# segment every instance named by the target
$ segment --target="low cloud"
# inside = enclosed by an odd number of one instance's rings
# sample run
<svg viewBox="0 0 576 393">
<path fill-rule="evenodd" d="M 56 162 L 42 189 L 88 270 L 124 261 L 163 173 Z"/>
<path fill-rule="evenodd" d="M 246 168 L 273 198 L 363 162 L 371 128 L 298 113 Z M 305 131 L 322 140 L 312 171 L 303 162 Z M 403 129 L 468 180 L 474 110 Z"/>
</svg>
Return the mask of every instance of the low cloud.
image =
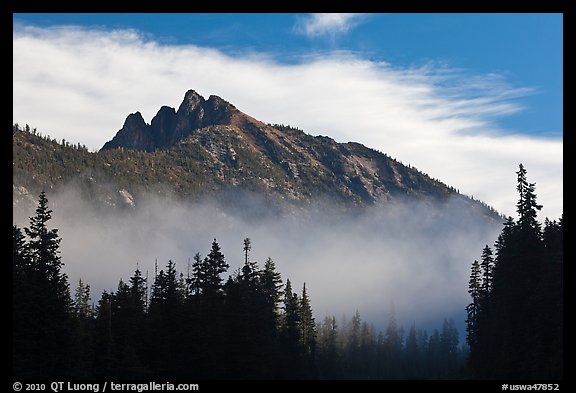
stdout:
<svg viewBox="0 0 576 393">
<path fill-rule="evenodd" d="M 136 210 L 100 212 L 82 199 L 77 189 L 69 188 L 55 195 L 49 195 L 49 206 L 54 210 L 50 226 L 60 229 L 62 258 L 73 290 L 80 278 L 91 285 L 95 302 L 103 290 L 115 290 L 119 279 L 128 280 L 137 266 L 153 280 L 155 259 L 160 270 L 170 259 L 175 262 L 179 271 L 186 274 L 188 262 L 198 251 L 204 256 L 208 253 L 213 238 L 217 239 L 230 266 L 230 274 L 243 264 L 243 238 L 250 237 L 252 241 L 251 258 L 262 266 L 268 256 L 272 257 L 285 282 L 289 277 L 298 293 L 305 281 L 317 317 L 352 315 L 357 308 L 364 319 L 383 329 L 386 324 L 391 305 L 395 306 L 398 318 L 407 328 L 414 321 L 421 327 L 438 327 L 444 317 L 454 317 L 462 327 L 464 308 L 468 302 L 467 285 L 471 261 L 478 258 L 484 245 L 493 243 L 501 228 L 501 223 L 470 213 L 456 199 L 443 204 L 419 203 L 402 203 L 373 208 L 346 215 L 332 211 L 330 207 L 319 203 L 315 209 L 303 211 L 299 214 L 267 215 L 260 214 L 250 220 L 252 214 L 262 209 L 259 200 L 248 201 L 244 195 L 243 215 L 239 217 L 234 206 L 226 209 L 211 202 L 191 204 L 153 197 L 141 198 Z M 27 216 L 34 215 L 31 208 L 28 212 L 15 211 L 15 220 L 21 226 L 27 226 Z"/>
<path fill-rule="evenodd" d="M 356 54 L 337 52 L 322 55 L 308 54 L 295 64 L 283 64 L 266 53 L 229 56 L 213 49 L 187 45 L 165 45 L 145 38 L 134 30 L 89 30 L 75 27 L 43 28 L 17 25 L 13 37 L 13 120 L 21 124 L 27 123 L 52 137 L 85 144 L 92 149 L 98 149 L 116 133 L 129 113 L 140 111 L 148 123 L 163 104 L 178 107 L 186 90 L 191 88 L 206 96 L 213 94 L 221 96 L 245 112 L 265 122 L 290 124 L 315 135 L 328 135 L 341 142 L 356 141 L 381 151 L 490 204 L 507 215 L 514 215 L 516 172 L 520 161 L 527 167 L 529 180 L 537 184 L 538 202 L 544 205 L 541 217 L 558 218 L 563 210 L 563 143 L 561 139 L 547 139 L 524 136 L 498 126 L 498 118 L 518 114 L 524 109 L 514 99 L 536 92 L 532 88 L 512 86 L 500 75 L 472 75 L 468 72 L 432 63 L 419 67 L 407 68 L 365 59 Z"/>
</svg>

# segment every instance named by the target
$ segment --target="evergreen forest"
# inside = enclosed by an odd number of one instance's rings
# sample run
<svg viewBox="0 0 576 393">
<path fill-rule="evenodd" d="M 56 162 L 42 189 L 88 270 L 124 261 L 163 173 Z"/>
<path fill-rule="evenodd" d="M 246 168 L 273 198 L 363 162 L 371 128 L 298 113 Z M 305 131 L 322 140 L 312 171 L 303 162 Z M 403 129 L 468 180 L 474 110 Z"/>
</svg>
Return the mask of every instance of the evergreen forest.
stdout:
<svg viewBox="0 0 576 393">
<path fill-rule="evenodd" d="M 251 239 L 245 238 L 242 247 L 243 266 L 232 273 L 218 242 L 214 239 L 206 256 L 196 253 L 186 272 L 179 272 L 171 260 L 149 277 L 137 267 L 128 281 L 119 280 L 116 291 L 105 291 L 93 302 L 89 284 L 80 279 L 72 290 L 61 260 L 58 229 L 50 227 L 51 212 L 45 192 L 40 193 L 37 208 L 27 227 L 13 226 L 13 377 L 21 379 L 63 378 L 74 379 L 283 379 L 451 379 L 562 378 L 562 307 L 563 221 L 546 220 L 543 228 L 535 217 L 541 206 L 536 203 L 535 185 L 527 181 L 525 168 L 521 165 L 518 174 L 518 221 L 508 218 L 493 250 L 487 245 L 482 252 L 481 261 L 473 262 L 469 285 L 472 301 L 467 307 L 466 340 L 461 339 L 452 319 L 445 318 L 438 329 L 428 332 L 412 324 L 407 330 L 398 323 L 392 309 L 386 329 L 378 331 L 356 311 L 349 319 L 329 315 L 316 321 L 306 285 L 295 289 L 288 278 L 284 280 L 270 257 L 261 265 L 251 259 Z"/>
</svg>

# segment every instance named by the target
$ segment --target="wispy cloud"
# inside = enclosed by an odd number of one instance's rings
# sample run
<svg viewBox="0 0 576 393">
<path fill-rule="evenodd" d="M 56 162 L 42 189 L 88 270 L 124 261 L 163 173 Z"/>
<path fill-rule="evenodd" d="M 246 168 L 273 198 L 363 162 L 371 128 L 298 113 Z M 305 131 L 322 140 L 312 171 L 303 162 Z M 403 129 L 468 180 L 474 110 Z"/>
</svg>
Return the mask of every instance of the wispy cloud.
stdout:
<svg viewBox="0 0 576 393">
<path fill-rule="evenodd" d="M 534 92 L 531 88 L 512 86 L 500 75 L 473 75 L 469 72 L 431 64 L 416 68 L 404 68 L 364 59 L 360 55 L 341 52 L 307 57 L 297 64 L 283 64 L 266 55 L 228 56 L 215 50 L 188 45 L 162 45 L 131 30 L 103 31 L 69 28 L 18 28 L 13 37 L 13 118 L 15 122 L 26 123 L 53 137 L 84 143 L 91 148 L 100 148 L 121 127 L 127 114 L 140 110 L 149 122 L 162 105 L 178 106 L 186 90 L 191 88 L 206 96 L 214 94 L 229 100 L 241 110 L 265 122 L 291 124 L 314 134 L 328 135 L 339 141 L 358 141 L 412 165 L 476 198 L 484 200 L 506 214 L 515 215 L 515 172 L 520 161 L 527 167 L 530 181 L 536 182 L 539 202 L 545 205 L 542 214 L 556 219 L 562 211 L 563 159 L 563 143 L 561 139 L 541 139 L 515 134 L 498 126 L 498 118 L 519 112 L 522 108 L 514 99 Z"/>
<path fill-rule="evenodd" d="M 305 35 L 310 38 L 314 38 L 326 36 L 333 38 L 338 35 L 346 33 L 355 27 L 366 14 L 350 13 L 315 13 L 299 18 L 294 27 L 294 32 Z"/>
</svg>

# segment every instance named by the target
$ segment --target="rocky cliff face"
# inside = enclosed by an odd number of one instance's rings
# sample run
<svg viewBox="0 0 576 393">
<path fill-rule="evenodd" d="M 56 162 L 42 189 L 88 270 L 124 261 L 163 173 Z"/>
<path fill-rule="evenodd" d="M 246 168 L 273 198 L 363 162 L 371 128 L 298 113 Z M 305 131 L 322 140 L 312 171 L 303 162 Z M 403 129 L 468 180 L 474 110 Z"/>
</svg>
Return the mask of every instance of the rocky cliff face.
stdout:
<svg viewBox="0 0 576 393">
<path fill-rule="evenodd" d="M 107 149 L 119 147 L 123 147 L 136 150 L 144 150 L 146 151 L 153 150 L 153 133 L 150 125 L 146 124 L 140 112 L 136 112 L 127 117 L 122 128 L 113 140 L 105 144 L 103 149 Z"/>
<path fill-rule="evenodd" d="M 146 124 L 139 112 L 129 115 L 126 120 L 123 127 L 118 132 L 114 138 L 103 146 L 102 150 L 108 150 L 120 147 L 151 152 L 157 149 L 165 149 L 172 146 L 198 129 L 209 126 L 230 124 L 232 117 L 240 112 L 232 105 L 217 96 L 210 96 L 207 101 L 193 90 L 189 90 L 185 95 L 184 99 L 177 111 L 173 108 L 163 105 L 150 124 Z"/>
</svg>

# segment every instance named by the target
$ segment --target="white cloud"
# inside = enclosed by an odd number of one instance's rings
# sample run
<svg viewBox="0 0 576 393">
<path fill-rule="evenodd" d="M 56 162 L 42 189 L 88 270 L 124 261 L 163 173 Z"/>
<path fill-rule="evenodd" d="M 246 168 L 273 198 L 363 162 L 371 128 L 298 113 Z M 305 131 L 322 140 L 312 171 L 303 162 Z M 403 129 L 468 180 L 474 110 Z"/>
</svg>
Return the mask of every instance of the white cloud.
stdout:
<svg viewBox="0 0 576 393">
<path fill-rule="evenodd" d="M 364 14 L 350 13 L 313 13 L 299 19 L 294 28 L 294 32 L 305 35 L 310 38 L 314 38 L 324 36 L 334 37 L 339 34 L 344 34 L 356 26 Z"/>
<path fill-rule="evenodd" d="M 523 110 L 513 99 L 532 92 L 528 89 L 514 88 L 497 75 L 472 75 L 431 64 L 424 67 L 407 69 L 370 61 L 345 53 L 308 57 L 298 64 L 281 64 L 266 56 L 227 56 L 215 50 L 191 46 L 172 46 L 144 40 L 134 31 L 98 31 L 75 28 L 42 29 L 18 28 L 13 37 L 13 121 L 23 124 L 27 123 L 44 133 L 97 149 L 114 136 L 130 112 L 141 111 L 148 123 L 163 104 L 178 107 L 186 90 L 191 88 L 205 96 L 216 94 L 231 102 L 241 110 L 265 122 L 291 124 L 314 134 L 328 135 L 339 141 L 356 141 L 386 153 L 492 205 L 504 213 L 515 216 L 515 172 L 520 161 L 527 167 L 529 180 L 537 183 L 539 202 L 545 205 L 542 214 L 556 219 L 563 211 L 563 140 L 534 138 L 499 129 L 495 119 Z"/>
</svg>

